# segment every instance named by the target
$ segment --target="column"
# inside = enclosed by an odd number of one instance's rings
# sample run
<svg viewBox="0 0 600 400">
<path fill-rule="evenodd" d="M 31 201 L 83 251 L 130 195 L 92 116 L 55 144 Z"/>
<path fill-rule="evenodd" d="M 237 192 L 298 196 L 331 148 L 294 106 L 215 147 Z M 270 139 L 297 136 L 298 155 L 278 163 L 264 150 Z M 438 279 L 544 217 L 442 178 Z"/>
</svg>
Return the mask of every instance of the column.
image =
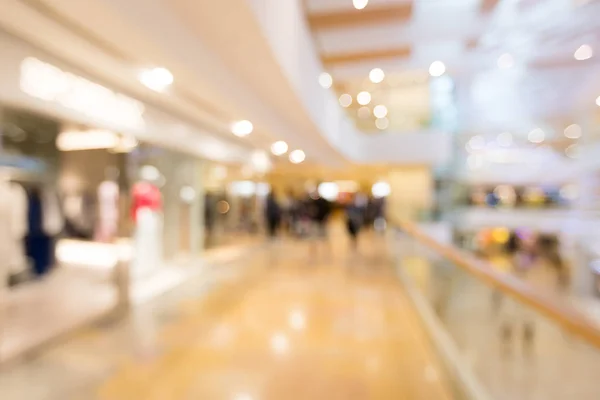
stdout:
<svg viewBox="0 0 600 400">
<path fill-rule="evenodd" d="M 389 172 L 387 180 L 390 186 L 391 192 L 387 200 L 386 211 L 391 222 L 398 219 L 403 220 L 419 221 L 423 215 L 431 211 L 434 193 L 434 182 L 431 168 L 426 166 L 420 167 L 399 167 Z"/>
</svg>

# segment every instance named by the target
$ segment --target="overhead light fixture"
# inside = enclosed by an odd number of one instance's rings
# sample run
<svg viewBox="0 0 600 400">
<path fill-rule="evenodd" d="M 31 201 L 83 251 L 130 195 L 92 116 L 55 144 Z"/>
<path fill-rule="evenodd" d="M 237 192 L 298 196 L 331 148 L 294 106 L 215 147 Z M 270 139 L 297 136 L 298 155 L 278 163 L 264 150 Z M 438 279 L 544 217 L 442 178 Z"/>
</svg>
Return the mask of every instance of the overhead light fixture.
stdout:
<svg viewBox="0 0 600 400">
<path fill-rule="evenodd" d="M 371 115 L 371 111 L 369 108 L 369 107 L 364 106 L 360 108 L 359 108 L 358 112 L 357 110 L 358 117 L 362 119 L 366 119 L 370 117 Z"/>
<path fill-rule="evenodd" d="M 574 58 L 579 61 L 582 61 L 587 60 L 593 57 L 593 50 L 591 46 L 586 44 L 582 45 L 576 50 L 574 54 Z"/>
<path fill-rule="evenodd" d="M 72 130 L 60 132 L 56 139 L 56 145 L 59 151 L 77 151 L 88 150 L 111 149 L 118 148 L 121 142 L 119 136 L 114 132 L 108 130 L 95 129 L 91 130 L 84 130 L 80 131 Z"/>
<path fill-rule="evenodd" d="M 295 150 L 290 153 L 289 158 L 290 162 L 294 164 L 298 164 L 302 163 L 305 159 L 305 153 L 301 150 Z"/>
<path fill-rule="evenodd" d="M 576 139 L 581 138 L 582 134 L 582 129 L 579 125 L 575 124 L 573 124 L 564 129 L 564 134 L 565 136 L 570 139 Z"/>
<path fill-rule="evenodd" d="M 333 79 L 331 75 L 329 73 L 325 72 L 324 72 L 320 74 L 319 79 L 319 83 L 322 87 L 327 89 L 331 87 L 333 83 Z"/>
<path fill-rule="evenodd" d="M 376 84 L 381 82 L 385 79 L 385 75 L 384 71 L 380 68 L 375 68 L 371 70 L 369 74 L 369 78 L 371 82 Z"/>
<path fill-rule="evenodd" d="M 168 88 L 174 81 L 174 78 L 172 74 L 168 69 L 161 67 L 156 68 L 148 69 L 141 71 L 139 78 L 140 82 L 149 88 L 153 90 L 158 92 L 162 92 Z"/>
<path fill-rule="evenodd" d="M 446 67 L 444 63 L 440 61 L 434 61 L 430 66 L 429 71 L 430 75 L 434 77 L 438 77 L 443 75 L 446 71 Z"/>
<path fill-rule="evenodd" d="M 383 118 L 387 116 L 388 112 L 388 110 L 386 106 L 384 105 L 378 105 L 374 107 L 373 114 L 376 118 Z"/>
<path fill-rule="evenodd" d="M 600 106 L 600 95 L 596 100 L 596 105 Z"/>
<path fill-rule="evenodd" d="M 351 95 L 346 93 L 340 96 L 339 101 L 341 106 L 346 108 L 350 106 L 351 105 L 353 100 Z"/>
<path fill-rule="evenodd" d="M 384 117 L 385 118 L 377 118 L 375 122 L 376 127 L 381 130 L 384 130 L 388 128 L 389 126 L 389 121 L 388 119 Z"/>
<path fill-rule="evenodd" d="M 271 145 L 271 150 L 274 155 L 279 156 L 283 155 L 284 154 L 288 151 L 288 146 L 286 142 L 284 141 L 277 141 Z"/>
<path fill-rule="evenodd" d="M 360 10 L 364 9 L 368 4 L 369 0 L 353 0 L 353 4 L 355 8 L 355 9 Z"/>
<path fill-rule="evenodd" d="M 504 53 L 506 54 L 503 54 L 498 58 L 497 63 L 498 68 L 503 69 L 509 69 L 513 67 L 514 65 L 514 59 L 512 55 L 508 53 Z"/>
<path fill-rule="evenodd" d="M 364 92 L 360 92 L 357 96 L 357 101 L 359 104 L 364 106 L 369 104 L 371 101 L 371 95 L 369 92 L 363 91 Z"/>
<path fill-rule="evenodd" d="M 538 128 L 537 128 L 533 130 L 528 134 L 528 140 L 533 143 L 537 144 L 542 143 L 545 139 L 545 133 L 542 129 Z"/>
<path fill-rule="evenodd" d="M 246 120 L 242 120 L 240 121 L 234 122 L 231 127 L 231 132 L 235 135 L 239 137 L 243 137 L 247 136 L 253 132 L 253 125 L 250 121 Z"/>
<path fill-rule="evenodd" d="M 499 145 L 503 147 L 508 147 L 512 145 L 513 141 L 513 137 L 511 133 L 509 132 L 503 132 L 498 135 L 497 140 L 496 140 Z"/>
</svg>

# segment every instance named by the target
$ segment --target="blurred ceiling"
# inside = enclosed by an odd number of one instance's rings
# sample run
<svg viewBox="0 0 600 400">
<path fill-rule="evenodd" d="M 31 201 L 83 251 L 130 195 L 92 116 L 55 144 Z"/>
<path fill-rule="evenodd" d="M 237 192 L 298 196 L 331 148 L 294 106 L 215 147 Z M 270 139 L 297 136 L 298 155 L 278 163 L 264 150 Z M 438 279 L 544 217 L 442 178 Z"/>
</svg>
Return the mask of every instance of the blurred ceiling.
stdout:
<svg viewBox="0 0 600 400">
<path fill-rule="evenodd" d="M 600 56 L 600 2 L 593 0 L 382 0 L 356 1 L 367 5 L 362 10 L 355 9 L 352 0 L 305 0 L 306 13 L 325 68 L 332 76 L 337 95 L 349 93 L 356 105 L 356 95 L 362 91 L 370 91 L 374 96 L 369 108 L 381 103 L 389 109 L 390 128 L 427 121 L 427 82 L 408 78 L 404 84 L 392 83 L 396 78 L 405 76 L 426 76 L 431 62 L 442 61 L 456 82 L 463 127 L 470 129 L 529 129 L 556 115 L 570 117 L 580 109 L 592 106 L 600 91 L 600 77 L 597 73 Z M 359 117 L 357 106 L 350 106 L 347 111 L 362 131 L 375 131 L 374 118 Z M 598 53 L 594 58 L 577 61 L 573 55 L 581 45 L 588 45 Z M 368 77 L 372 68 L 382 68 L 387 78 L 380 84 L 372 84 Z"/>
<path fill-rule="evenodd" d="M 122 0 L 1 0 L 0 27 L 81 71 L 97 81 L 159 108 L 232 146 L 269 151 L 271 144 L 278 140 L 286 140 L 292 149 L 303 149 L 312 160 L 327 165 L 341 165 L 346 161 L 322 136 L 301 107 L 287 80 L 274 59 L 251 10 L 244 0 L 210 1 L 176 0 L 170 1 Z M 176 82 L 164 93 L 154 92 L 140 83 L 138 75 L 144 68 L 164 67 L 173 73 Z M 253 134 L 239 139 L 229 131 L 233 121 L 250 119 L 255 128 Z M 185 140 L 165 132 L 167 141 Z M 223 29 L 234 25 L 237 29 Z"/>
</svg>

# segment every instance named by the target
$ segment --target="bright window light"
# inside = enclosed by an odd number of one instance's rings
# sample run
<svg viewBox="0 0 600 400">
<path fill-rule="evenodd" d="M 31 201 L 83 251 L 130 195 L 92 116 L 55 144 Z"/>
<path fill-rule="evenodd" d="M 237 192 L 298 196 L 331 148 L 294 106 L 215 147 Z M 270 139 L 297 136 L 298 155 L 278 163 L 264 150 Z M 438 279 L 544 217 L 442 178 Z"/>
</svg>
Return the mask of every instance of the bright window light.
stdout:
<svg viewBox="0 0 600 400">
<path fill-rule="evenodd" d="M 271 145 L 271 151 L 274 155 L 279 156 L 283 155 L 284 154 L 288 151 L 288 146 L 286 142 L 284 141 L 277 141 Z"/>
<path fill-rule="evenodd" d="M 142 70 L 139 76 L 139 80 L 146 86 L 154 91 L 161 92 L 165 90 L 174 82 L 174 78 L 171 72 L 167 69 L 162 67 L 157 68 Z"/>
<path fill-rule="evenodd" d="M 369 78 L 372 83 L 376 83 L 376 84 L 381 82 L 385 79 L 385 75 L 384 71 L 380 68 L 375 68 L 371 70 L 369 74 Z"/>
<path fill-rule="evenodd" d="M 319 79 L 319 83 L 322 87 L 327 89 L 331 87 L 333 83 L 333 79 L 331 75 L 329 73 L 325 72 L 324 72 L 320 74 Z"/>
<path fill-rule="evenodd" d="M 301 150 L 295 150 L 290 153 L 289 158 L 290 162 L 294 164 L 298 164 L 302 163 L 305 159 L 305 153 Z"/>
<path fill-rule="evenodd" d="M 242 120 L 240 121 L 234 122 L 231 127 L 231 130 L 233 134 L 239 137 L 244 137 L 252 133 L 253 131 L 253 125 L 250 121 L 246 120 Z"/>
<path fill-rule="evenodd" d="M 443 75 L 446 71 L 446 67 L 444 63 L 440 61 L 434 61 L 430 66 L 429 71 L 430 75 L 434 77 L 438 77 Z"/>
</svg>

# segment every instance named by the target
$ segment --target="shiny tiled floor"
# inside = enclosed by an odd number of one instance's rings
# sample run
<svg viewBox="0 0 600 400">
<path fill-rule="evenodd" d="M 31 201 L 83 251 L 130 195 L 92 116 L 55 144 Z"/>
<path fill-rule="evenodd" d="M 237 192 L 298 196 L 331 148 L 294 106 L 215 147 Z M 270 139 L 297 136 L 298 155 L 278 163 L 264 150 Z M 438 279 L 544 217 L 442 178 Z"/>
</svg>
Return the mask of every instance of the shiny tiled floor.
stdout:
<svg viewBox="0 0 600 400">
<path fill-rule="evenodd" d="M 36 359 L 13 367 L 0 374 L 0 391 L 2 400 L 73 399 L 129 400 L 174 399 L 246 400 L 253 399 L 388 399 L 441 400 L 453 398 L 447 381 L 415 313 L 394 276 L 383 238 L 366 237 L 358 253 L 348 253 L 343 233 L 337 229 L 332 233 L 331 246 L 318 246 L 315 253 L 311 243 L 284 240 L 254 251 L 233 264 L 217 266 L 205 275 L 136 312 L 127 320 L 89 331 Z"/>
</svg>

